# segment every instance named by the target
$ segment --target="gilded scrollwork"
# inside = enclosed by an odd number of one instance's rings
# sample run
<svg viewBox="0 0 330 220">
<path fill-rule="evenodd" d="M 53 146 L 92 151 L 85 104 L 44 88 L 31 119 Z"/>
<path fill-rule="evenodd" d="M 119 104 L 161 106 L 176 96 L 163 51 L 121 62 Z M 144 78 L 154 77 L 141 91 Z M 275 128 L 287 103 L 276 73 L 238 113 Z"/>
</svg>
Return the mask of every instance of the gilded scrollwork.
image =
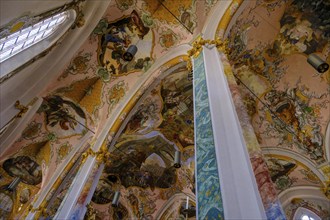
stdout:
<svg viewBox="0 0 330 220">
<path fill-rule="evenodd" d="M 84 163 L 88 157 L 89 156 L 97 157 L 96 158 L 97 162 L 100 163 L 104 163 L 109 159 L 110 155 L 110 154 L 108 150 L 106 145 L 103 145 L 100 150 L 96 152 L 91 149 L 93 148 L 89 148 L 86 152 L 82 154 L 82 163 Z"/>
<path fill-rule="evenodd" d="M 28 107 L 21 104 L 20 101 L 17 100 L 15 103 L 15 108 L 21 111 L 16 115 L 16 118 L 20 118 L 27 112 L 28 108 Z"/>
<path fill-rule="evenodd" d="M 89 220 L 95 220 L 96 218 L 97 211 L 95 210 L 91 204 L 87 204 L 86 207 L 87 209 L 86 214 L 84 219 Z"/>
<path fill-rule="evenodd" d="M 218 50 L 224 52 L 225 54 L 229 53 L 229 48 L 227 47 L 228 43 L 228 40 L 222 40 L 222 39 L 218 37 L 212 40 L 210 39 L 204 39 L 201 37 L 200 37 L 192 43 L 192 49 L 187 52 L 188 56 L 194 58 L 198 57 L 203 48 L 203 46 L 211 47 L 212 46 L 216 46 Z M 188 61 L 187 64 L 187 68 L 190 72 L 192 70 L 192 66 L 191 61 Z"/>
<path fill-rule="evenodd" d="M 324 187 L 322 189 L 325 195 L 329 200 L 330 198 L 330 180 L 328 180 L 324 183 Z"/>
</svg>

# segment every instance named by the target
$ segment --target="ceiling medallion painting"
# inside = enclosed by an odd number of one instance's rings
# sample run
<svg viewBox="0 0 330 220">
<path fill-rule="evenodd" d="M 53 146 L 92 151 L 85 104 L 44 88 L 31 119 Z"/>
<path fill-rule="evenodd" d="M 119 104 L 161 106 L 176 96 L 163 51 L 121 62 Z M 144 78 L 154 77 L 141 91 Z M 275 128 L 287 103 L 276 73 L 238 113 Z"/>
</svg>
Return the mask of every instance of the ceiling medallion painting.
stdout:
<svg viewBox="0 0 330 220">
<path fill-rule="evenodd" d="M 11 176 L 19 178 L 20 180 L 21 181 L 27 184 L 34 185 L 41 183 L 42 176 L 41 172 L 41 168 L 39 164 L 38 164 L 28 156 L 18 156 L 18 157 L 7 159 L 2 165 L 4 170 Z"/>
<path fill-rule="evenodd" d="M 323 144 L 323 138 L 320 132 L 321 132 L 317 116 L 320 116 L 317 110 L 318 106 L 309 106 L 310 98 L 306 95 L 305 97 L 303 90 L 294 89 L 286 92 L 277 91 L 273 90 L 266 93 L 265 98 L 266 102 L 272 111 L 276 113 L 276 116 L 270 119 L 267 130 L 277 131 L 278 135 L 282 136 L 282 143 L 286 145 L 296 145 L 300 151 L 307 155 L 312 159 L 320 163 L 324 162 L 324 154 L 322 146 Z M 287 129 L 288 133 L 279 132 L 283 129 Z M 270 110 L 264 109 L 266 113 Z M 325 104 L 324 100 L 321 104 Z"/>
<path fill-rule="evenodd" d="M 37 137 L 41 130 L 42 124 L 43 123 L 39 123 L 35 121 L 32 121 L 31 123 L 27 125 L 27 127 L 23 130 L 22 134 L 22 138 L 26 139 L 31 140 Z"/>
<path fill-rule="evenodd" d="M 161 34 L 159 42 L 161 46 L 167 49 L 172 47 L 176 45 L 177 45 L 179 36 L 174 33 L 171 29 L 164 30 Z"/>
<path fill-rule="evenodd" d="M 103 83 L 105 79 L 101 77 L 94 77 L 88 78 L 83 78 L 82 80 L 72 81 L 68 82 L 71 84 L 58 88 L 52 93 L 58 96 L 63 96 L 63 99 L 67 99 L 72 100 L 77 107 L 85 111 L 85 115 L 88 119 L 89 126 L 85 127 L 91 127 L 95 125 L 93 120 L 97 120 L 97 112 L 101 107 L 102 103 L 101 99 L 101 95 L 104 87 Z"/>
<path fill-rule="evenodd" d="M 141 70 L 146 71 L 150 66 L 152 62 L 150 55 L 152 48 L 153 35 L 149 27 L 145 26 L 141 19 L 141 18 L 137 11 L 133 10 L 130 15 L 114 22 L 110 23 L 105 19 L 102 19 L 94 30 L 94 34 L 98 36 L 99 41 L 98 58 L 99 65 L 113 76 L 117 76 Z M 134 57 L 130 60 L 125 58 L 125 54 L 130 51 L 133 46 L 138 50 L 131 53 Z"/>
</svg>

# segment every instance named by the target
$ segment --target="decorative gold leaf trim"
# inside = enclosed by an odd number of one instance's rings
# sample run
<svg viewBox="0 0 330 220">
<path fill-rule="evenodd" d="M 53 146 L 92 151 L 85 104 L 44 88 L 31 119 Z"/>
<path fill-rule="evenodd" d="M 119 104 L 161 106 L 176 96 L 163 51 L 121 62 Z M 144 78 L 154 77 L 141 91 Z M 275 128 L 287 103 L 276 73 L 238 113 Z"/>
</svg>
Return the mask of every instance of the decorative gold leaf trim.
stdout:
<svg viewBox="0 0 330 220">
<path fill-rule="evenodd" d="M 100 150 L 96 152 L 91 149 L 93 148 L 89 148 L 86 152 L 82 154 L 82 163 L 84 163 L 88 157 L 89 156 L 97 157 L 96 158 L 97 162 L 100 163 L 104 162 L 103 163 L 107 162 L 110 157 L 110 153 L 109 152 L 106 144 L 103 144 Z"/>
<path fill-rule="evenodd" d="M 323 192 L 328 199 L 330 199 L 330 180 L 328 180 L 324 182 L 324 187 L 322 189 Z"/>
<path fill-rule="evenodd" d="M 15 103 L 15 105 L 14 105 L 16 109 L 20 110 L 20 112 L 14 117 L 19 118 L 20 118 L 27 112 L 28 108 L 28 107 L 21 104 L 20 105 L 20 101 L 17 100 Z"/>
<path fill-rule="evenodd" d="M 212 40 L 208 39 L 204 39 L 201 37 L 192 43 L 192 46 L 193 48 L 186 52 L 190 58 L 197 58 L 203 48 L 203 46 L 211 46 L 213 45 L 217 47 L 218 51 L 221 51 L 227 54 L 230 52 L 228 46 L 227 48 L 228 42 L 228 40 L 223 40 L 218 37 L 216 39 Z M 187 63 L 187 68 L 190 72 L 192 69 L 192 65 L 191 60 L 188 60 Z"/>
</svg>

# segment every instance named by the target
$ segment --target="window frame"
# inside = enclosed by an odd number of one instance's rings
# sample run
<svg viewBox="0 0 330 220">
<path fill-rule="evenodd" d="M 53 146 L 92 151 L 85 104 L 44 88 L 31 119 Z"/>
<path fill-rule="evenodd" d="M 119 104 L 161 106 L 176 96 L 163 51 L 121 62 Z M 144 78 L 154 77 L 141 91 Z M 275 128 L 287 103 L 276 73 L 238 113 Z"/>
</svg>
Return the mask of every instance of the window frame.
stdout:
<svg viewBox="0 0 330 220">
<path fill-rule="evenodd" d="M 36 43 L 24 49 L 18 53 L 12 56 L 0 63 L 0 84 L 6 80 L 6 79 L 11 77 L 12 75 L 11 73 L 21 67 L 30 62 L 33 62 L 38 59 L 38 55 L 42 55 L 45 52 L 49 51 L 58 41 L 69 29 L 74 23 L 76 19 L 77 15 L 76 10 L 72 9 L 67 9 L 69 10 L 62 11 L 56 14 L 66 12 L 67 14 L 66 20 L 57 26 L 53 32 L 43 39 Z M 49 19 L 49 17 L 43 19 L 38 22 Z M 51 17 L 56 16 L 54 13 Z"/>
<path fill-rule="evenodd" d="M 308 209 L 304 207 L 299 207 L 296 211 L 294 215 L 293 219 L 302 220 L 302 217 L 306 215 L 307 216 L 310 218 L 313 218 L 315 220 L 322 220 L 318 215 L 309 209 Z"/>
</svg>

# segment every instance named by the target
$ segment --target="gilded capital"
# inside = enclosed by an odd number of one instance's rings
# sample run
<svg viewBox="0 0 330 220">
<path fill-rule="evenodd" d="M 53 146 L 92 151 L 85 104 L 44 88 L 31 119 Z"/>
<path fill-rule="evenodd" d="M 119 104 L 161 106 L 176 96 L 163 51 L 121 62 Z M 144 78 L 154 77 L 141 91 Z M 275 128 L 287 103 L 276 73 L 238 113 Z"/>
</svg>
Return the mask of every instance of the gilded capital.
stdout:
<svg viewBox="0 0 330 220">
<path fill-rule="evenodd" d="M 221 51 L 227 54 L 229 51 L 229 50 L 227 46 L 228 44 L 228 40 L 223 40 L 218 37 L 217 38 L 213 40 L 207 39 L 199 38 L 192 43 L 192 49 L 190 49 L 187 53 L 190 58 L 192 57 L 195 58 L 199 55 L 203 48 L 203 46 L 216 46 L 219 52 L 220 51 Z M 187 68 L 190 72 L 192 69 L 192 65 L 190 59 L 187 63 Z"/>
</svg>

